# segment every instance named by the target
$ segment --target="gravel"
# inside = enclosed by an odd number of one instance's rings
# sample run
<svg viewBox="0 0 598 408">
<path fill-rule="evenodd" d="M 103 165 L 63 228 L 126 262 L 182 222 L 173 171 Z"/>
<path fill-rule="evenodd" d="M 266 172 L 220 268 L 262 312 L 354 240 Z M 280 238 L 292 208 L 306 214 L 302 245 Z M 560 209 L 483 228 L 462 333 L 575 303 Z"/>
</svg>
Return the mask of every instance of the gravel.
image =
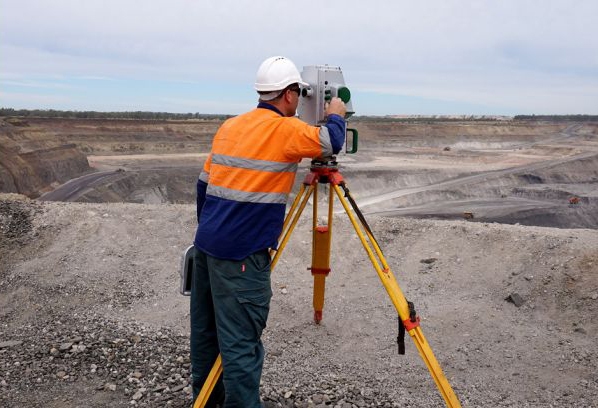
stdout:
<svg viewBox="0 0 598 408">
<path fill-rule="evenodd" d="M 4 336 L 10 337 L 14 345 L 0 348 L 0 363 L 2 370 L 0 382 L 5 390 L 0 397 L 0 405 L 7 407 L 24 406 L 31 401 L 31 394 L 65 394 L 65 398 L 69 398 L 69 385 L 82 383 L 87 385 L 92 393 L 114 393 L 121 405 L 182 407 L 190 404 L 190 388 L 188 379 L 189 365 L 188 350 L 185 337 L 166 330 L 158 331 L 134 324 L 118 325 L 92 313 L 57 316 L 43 313 L 35 323 L 21 326 L 19 332 L 3 332 Z"/>
<path fill-rule="evenodd" d="M 95 313 L 89 313 L 58 316 L 44 313 L 32 323 L 19 327 L 18 331 L 3 331 L 1 335 L 12 340 L 0 342 L 0 385 L 3 391 L 0 396 L 0 402 L 3 407 L 23 406 L 31 402 L 32 393 L 39 394 L 34 400 L 46 395 L 61 394 L 65 400 L 74 399 L 68 386 L 84 384 L 93 394 L 113 394 L 110 406 L 122 406 L 157 407 L 161 406 L 184 407 L 191 405 L 191 388 L 189 382 L 189 358 L 188 337 L 165 328 L 158 330 L 133 323 L 117 324 Z M 282 353 L 270 355 L 266 366 L 261 393 L 266 407 L 396 407 L 404 405 L 391 402 L 388 397 L 372 391 L 376 388 L 372 381 L 362 381 L 345 373 L 337 375 L 338 367 L 329 367 L 330 372 L 316 379 L 311 372 L 303 370 L 298 374 L 293 364 L 300 364 L 296 355 L 293 361 L 280 360 Z M 293 386 L 286 382 L 288 376 L 278 376 L 279 371 L 293 372 Z"/>
<path fill-rule="evenodd" d="M 193 235 L 194 207 L 185 205 L 39 203 L 0 196 L 0 256 L 0 406 L 91 407 L 188 407 L 192 404 L 189 382 L 188 298 L 178 295 L 178 260 Z M 597 347 L 598 279 L 598 231 L 572 230 L 447 221 L 373 218 L 369 221 L 403 290 L 422 318 L 422 329 L 463 407 L 594 407 L 598 398 Z M 441 407 L 445 404 L 409 336 L 406 356 L 397 355 L 397 316 L 347 220 L 337 217 L 333 245 L 332 271 L 328 279 L 323 323 L 313 324 L 311 277 L 308 271 L 311 220 L 302 219 L 272 276 L 274 298 L 264 339 L 266 354 L 261 391 L 266 407 Z M 523 302 L 517 306 L 511 301 L 515 293 Z"/>
</svg>

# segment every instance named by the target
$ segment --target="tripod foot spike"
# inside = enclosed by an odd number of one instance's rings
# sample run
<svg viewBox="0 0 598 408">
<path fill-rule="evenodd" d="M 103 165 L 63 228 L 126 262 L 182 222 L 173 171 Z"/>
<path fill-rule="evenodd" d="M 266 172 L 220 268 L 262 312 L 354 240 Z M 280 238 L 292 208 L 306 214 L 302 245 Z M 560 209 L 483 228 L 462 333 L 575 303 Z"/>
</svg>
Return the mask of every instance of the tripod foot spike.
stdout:
<svg viewBox="0 0 598 408">
<path fill-rule="evenodd" d="M 319 325 L 322 319 L 322 311 L 314 311 L 314 322 Z"/>
</svg>

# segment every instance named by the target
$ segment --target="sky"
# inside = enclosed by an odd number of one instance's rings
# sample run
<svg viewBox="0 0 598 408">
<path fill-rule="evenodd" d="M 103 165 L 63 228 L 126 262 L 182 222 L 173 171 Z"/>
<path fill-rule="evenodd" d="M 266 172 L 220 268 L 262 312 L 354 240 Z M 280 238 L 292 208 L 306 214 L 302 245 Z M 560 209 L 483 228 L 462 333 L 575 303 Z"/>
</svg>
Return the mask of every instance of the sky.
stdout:
<svg viewBox="0 0 598 408">
<path fill-rule="evenodd" d="M 598 0 L 501 0 L 431 0 L 427 1 L 379 0 L 305 0 L 301 1 L 263 0 L 0 0 L 0 107 L 22 109 L 172 112 L 176 113 L 237 114 L 253 108 L 258 100 L 253 86 L 258 65 L 269 56 L 282 55 L 291 59 L 301 71 L 304 66 L 329 64 L 341 68 L 357 115 L 506 115 L 529 114 L 598 114 Z"/>
</svg>

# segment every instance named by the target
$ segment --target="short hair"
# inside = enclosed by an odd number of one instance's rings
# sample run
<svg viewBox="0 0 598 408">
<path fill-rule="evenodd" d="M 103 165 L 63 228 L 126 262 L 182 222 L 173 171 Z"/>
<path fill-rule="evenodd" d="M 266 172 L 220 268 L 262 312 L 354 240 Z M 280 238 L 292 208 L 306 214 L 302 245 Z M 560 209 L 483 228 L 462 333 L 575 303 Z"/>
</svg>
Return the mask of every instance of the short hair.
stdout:
<svg viewBox="0 0 598 408">
<path fill-rule="evenodd" d="M 299 88 L 299 87 L 298 83 L 293 83 L 281 90 L 269 91 L 258 91 L 259 96 L 260 94 L 259 100 L 261 101 L 268 102 L 272 102 L 280 99 L 284 93 L 288 90 L 292 89 Z"/>
</svg>

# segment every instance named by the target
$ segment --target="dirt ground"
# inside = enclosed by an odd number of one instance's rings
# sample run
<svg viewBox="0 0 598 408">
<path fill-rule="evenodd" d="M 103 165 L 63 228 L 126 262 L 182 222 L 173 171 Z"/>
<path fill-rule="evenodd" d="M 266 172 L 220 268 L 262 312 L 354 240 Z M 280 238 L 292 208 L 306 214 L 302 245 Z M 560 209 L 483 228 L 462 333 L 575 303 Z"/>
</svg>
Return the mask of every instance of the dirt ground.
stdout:
<svg viewBox="0 0 598 408">
<path fill-rule="evenodd" d="M 480 132 L 466 127 L 444 132 L 431 143 L 420 135 L 422 128 L 404 129 L 402 137 L 392 138 L 394 130 L 367 123 L 363 148 L 357 157 L 343 156 L 343 171 L 407 299 L 415 304 L 424 334 L 463 407 L 598 407 L 598 326 L 598 231 L 594 228 L 598 177 L 596 127 L 561 125 L 547 133 L 546 128 L 526 128 L 516 137 L 498 125 Z M 61 407 L 190 406 L 188 343 L 188 298 L 178 294 L 180 255 L 193 239 L 195 221 L 194 204 L 170 204 L 159 193 L 176 189 L 161 178 L 147 179 L 165 187 L 152 190 L 134 185 L 139 203 L 54 202 L 30 200 L 18 195 L 0 195 L 0 407 L 38 406 Z M 397 314 L 344 212 L 335 213 L 331 268 L 322 324 L 314 325 L 312 303 L 310 203 L 272 275 L 274 297 L 264 341 L 267 352 L 261 394 L 270 407 L 439 407 L 445 405 L 411 338 L 406 338 L 406 356 L 397 355 Z M 118 177 L 136 173 L 141 186 L 141 171 L 156 172 L 145 156 L 113 156 L 104 149 L 89 159 L 100 169 L 125 168 Z M 185 168 L 196 177 L 200 156 L 160 156 L 159 167 Z M 125 181 L 117 188 L 103 186 L 118 198 L 125 190 Z M 582 198 L 581 207 L 567 203 L 572 194 Z M 545 227 L 541 222 L 566 223 L 564 228 Z M 472 220 L 462 218 L 466 209 L 476 214 Z M 533 214 L 523 205 L 534 199 Z M 495 222 L 503 213 L 508 224 Z M 150 196 L 158 205 L 143 201 Z"/>
<path fill-rule="evenodd" d="M 21 229 L 2 223 L 12 238 L 2 240 L 1 330 L 0 345 L 2 405 L 10 407 L 43 405 L 69 407 L 142 405 L 147 406 L 186 406 L 189 402 L 185 371 L 188 367 L 188 298 L 178 295 L 178 266 L 180 254 L 193 238 L 194 210 L 190 205 L 39 203 L 2 200 L 4 214 L 17 207 L 30 228 Z M 372 217 L 370 223 L 407 298 L 415 303 L 423 332 L 463 406 L 557 407 L 592 407 L 598 399 L 597 356 L 598 266 L 598 231 L 583 229 L 569 230 L 454 221 L 438 221 Z M 266 395 L 287 395 L 289 401 L 302 401 L 334 389 L 330 402 L 334 407 L 351 386 L 383 406 L 444 406 L 438 392 L 412 341 L 407 337 L 407 356 L 397 356 L 397 315 L 345 216 L 335 218 L 332 264 L 322 324 L 314 326 L 311 297 L 309 216 L 302 219 L 272 276 L 274 295 L 269 325 L 264 336 L 267 353 L 263 382 Z M 138 337 L 139 341 L 108 360 L 120 342 Z M 162 376 L 154 369 L 164 367 L 180 376 Z M 523 303 L 518 306 L 506 299 L 518 294 Z M 132 398 L 142 389 L 140 400 Z"/>
</svg>

